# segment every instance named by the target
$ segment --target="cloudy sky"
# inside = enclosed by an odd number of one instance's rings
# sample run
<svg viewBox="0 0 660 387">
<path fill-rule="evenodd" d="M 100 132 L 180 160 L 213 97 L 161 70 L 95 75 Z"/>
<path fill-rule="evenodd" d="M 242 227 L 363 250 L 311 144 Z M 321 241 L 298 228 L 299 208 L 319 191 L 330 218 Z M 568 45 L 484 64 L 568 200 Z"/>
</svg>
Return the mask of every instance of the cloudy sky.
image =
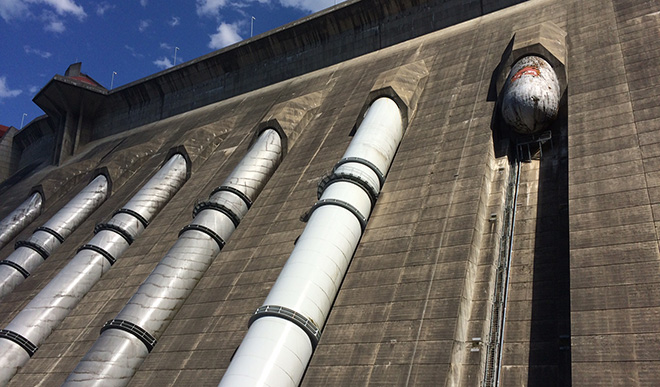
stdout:
<svg viewBox="0 0 660 387">
<path fill-rule="evenodd" d="M 82 62 L 82 71 L 107 88 L 121 86 L 172 66 L 175 60 L 179 64 L 250 37 L 253 17 L 253 32 L 255 36 L 340 2 L 340 0 L 160 0 L 87 1 L 80 0 L 0 0 L 0 54 L 2 58 L 0 68 L 0 125 L 20 127 L 23 120 L 25 124 L 44 113 L 31 101 L 35 94 L 56 74 L 63 74 L 69 65 L 76 62 Z"/>
</svg>

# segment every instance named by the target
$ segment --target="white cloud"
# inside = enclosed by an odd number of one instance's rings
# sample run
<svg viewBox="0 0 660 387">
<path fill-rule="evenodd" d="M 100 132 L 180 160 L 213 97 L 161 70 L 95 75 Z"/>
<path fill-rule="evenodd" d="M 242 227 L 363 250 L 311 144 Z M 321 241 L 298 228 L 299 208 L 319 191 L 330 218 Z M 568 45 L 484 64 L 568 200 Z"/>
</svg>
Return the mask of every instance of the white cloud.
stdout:
<svg viewBox="0 0 660 387">
<path fill-rule="evenodd" d="M 151 24 L 151 20 L 147 19 L 149 20 L 140 20 L 138 28 L 140 32 L 144 32 Z"/>
<path fill-rule="evenodd" d="M 30 86 L 29 89 L 28 88 L 30 94 L 36 94 L 40 89 L 39 87 L 35 86 Z"/>
<path fill-rule="evenodd" d="M 166 43 L 162 42 L 161 44 L 160 42 L 160 48 L 163 49 L 169 50 L 173 48 L 173 47 Z"/>
<path fill-rule="evenodd" d="M 45 18 L 46 23 L 44 26 L 44 30 L 47 31 L 51 32 L 60 33 L 64 32 L 66 29 L 63 22 L 55 16 L 53 15 L 54 16 Z"/>
<path fill-rule="evenodd" d="M 285 7 L 297 8 L 304 11 L 316 12 L 329 7 L 335 5 L 335 0 L 279 0 L 280 4 Z M 337 1 L 338 4 L 344 1 Z"/>
<path fill-rule="evenodd" d="M 52 53 L 33 48 L 25 44 L 24 49 L 24 50 L 26 54 L 34 54 L 46 59 L 52 56 Z"/>
<path fill-rule="evenodd" d="M 0 77 L 0 99 L 4 98 L 8 98 L 15 97 L 21 94 L 23 90 L 17 89 L 13 90 L 9 88 L 6 82 L 6 78 L 7 77 L 4 76 Z"/>
<path fill-rule="evenodd" d="M 131 55 L 136 58 L 142 58 L 145 56 L 142 54 L 138 53 L 134 47 L 127 45 L 125 45 L 125 49 L 127 49 L 130 53 L 131 51 Z"/>
<path fill-rule="evenodd" d="M 0 16 L 7 22 L 14 18 L 23 18 L 27 16 L 28 8 L 26 3 L 22 0 L 2 0 L 0 3 Z"/>
<path fill-rule="evenodd" d="M 87 16 L 82 6 L 77 5 L 76 3 L 71 0 L 26 0 L 26 2 L 35 3 L 44 3 L 52 6 L 59 15 L 71 14 L 78 17 L 81 20 Z"/>
<path fill-rule="evenodd" d="M 238 29 L 239 27 L 237 23 L 228 24 L 223 22 L 219 25 L 217 29 L 217 33 L 210 35 L 211 40 L 208 45 L 210 49 L 219 49 L 225 47 L 242 40 L 243 39 L 238 33 Z"/>
<path fill-rule="evenodd" d="M 148 0 L 140 0 L 140 3 L 142 7 L 146 7 L 148 3 Z"/>
<path fill-rule="evenodd" d="M 162 69 L 166 69 L 172 67 L 173 65 L 170 59 L 166 57 L 163 57 L 158 59 L 153 62 L 156 66 Z"/>
<path fill-rule="evenodd" d="M 96 10 L 96 14 L 99 16 L 103 16 L 107 11 L 115 8 L 115 5 L 112 5 L 104 1 L 104 2 L 97 4 Z"/>
<path fill-rule="evenodd" d="M 172 16 L 172 17 L 169 22 L 168 20 L 168 25 L 170 25 L 172 27 L 178 26 L 180 23 L 180 17 Z"/>
<path fill-rule="evenodd" d="M 219 16 L 219 10 L 227 4 L 227 0 L 196 0 L 196 6 L 197 14 L 200 16 L 210 16 L 215 17 Z"/>
<path fill-rule="evenodd" d="M 14 19 L 40 19 L 44 24 L 44 30 L 60 33 L 66 30 L 62 17 L 75 16 L 81 21 L 87 16 L 82 6 L 78 5 L 74 0 L 0 0 L 0 15 L 7 23 Z M 34 8 L 38 9 L 32 10 Z"/>
</svg>

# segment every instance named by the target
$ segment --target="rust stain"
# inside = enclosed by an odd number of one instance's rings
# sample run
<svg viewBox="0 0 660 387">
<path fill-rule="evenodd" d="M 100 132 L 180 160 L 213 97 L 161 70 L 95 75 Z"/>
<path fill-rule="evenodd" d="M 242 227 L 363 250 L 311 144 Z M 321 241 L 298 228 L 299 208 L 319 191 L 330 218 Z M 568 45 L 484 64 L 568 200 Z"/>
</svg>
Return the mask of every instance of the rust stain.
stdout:
<svg viewBox="0 0 660 387">
<path fill-rule="evenodd" d="M 532 66 L 528 66 L 524 67 L 517 72 L 511 79 L 512 84 L 514 82 L 524 75 L 530 75 L 536 77 L 540 75 L 540 71 L 538 67 L 533 65 Z"/>
</svg>

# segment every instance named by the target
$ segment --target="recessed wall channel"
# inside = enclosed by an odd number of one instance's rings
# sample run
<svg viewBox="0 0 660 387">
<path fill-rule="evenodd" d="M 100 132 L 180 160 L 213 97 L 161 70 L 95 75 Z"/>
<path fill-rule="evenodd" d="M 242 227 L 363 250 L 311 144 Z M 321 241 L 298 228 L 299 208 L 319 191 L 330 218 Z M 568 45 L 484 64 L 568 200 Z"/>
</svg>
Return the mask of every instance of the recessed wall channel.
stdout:
<svg viewBox="0 0 660 387">
<path fill-rule="evenodd" d="M 518 32 L 510 60 L 511 65 L 501 89 L 501 97 L 496 108 L 501 119 L 498 123 L 499 128 L 510 143 L 510 171 L 501 236 L 499 258 L 495 283 L 489 331 L 488 352 L 486 356 L 482 386 L 487 387 L 500 386 L 502 381 L 503 354 L 504 340 L 507 318 L 507 306 L 515 229 L 522 167 L 534 159 L 540 160 L 543 154 L 543 145 L 552 138 L 553 125 L 560 109 L 562 93 L 566 86 L 564 68 L 565 53 L 564 42 L 565 33 L 552 23 L 543 23 Z"/>
<path fill-rule="evenodd" d="M 27 241 L 20 241 L 15 244 L 16 250 L 4 260 L 0 261 L 0 298 L 8 294 L 21 283 L 57 249 L 74 230 L 88 218 L 106 199 L 109 195 L 109 179 L 101 173 L 93 179 L 83 190 L 70 201 L 45 224 L 37 229 Z"/>
<path fill-rule="evenodd" d="M 1 221 L 0 222 L 0 250 L 19 233 L 41 214 L 43 203 L 43 198 L 41 192 L 33 192 L 25 201 Z"/>
<path fill-rule="evenodd" d="M 238 349 L 219 386 L 255 386 L 259 385 L 298 386 L 311 357 L 342 281 L 365 227 L 404 132 L 403 116 L 396 102 L 383 96 L 372 103 L 342 159 L 335 166 L 331 175 L 321 181 L 319 187 L 320 199 L 307 214 L 307 224 L 294 249 L 263 305 L 253 314 L 248 332 Z"/>
<path fill-rule="evenodd" d="M 30 302 L 9 324 L 5 329 L 0 330 L 0 385 L 5 385 L 30 358 L 38 347 L 69 314 L 81 300 L 129 247 L 132 242 L 143 232 L 150 222 L 179 190 L 186 180 L 190 167 L 184 155 L 176 153 L 166 163 L 126 205 L 117 211 L 107 223 L 98 225 L 95 229 L 96 234 L 90 241 L 79 248 L 75 256 Z"/>
<path fill-rule="evenodd" d="M 137 369 L 155 345 L 167 326 L 232 234 L 280 163 L 283 153 L 283 140 L 278 132 L 271 128 L 265 128 L 244 157 L 222 184 L 212 192 L 208 201 L 198 204 L 193 210 L 194 220 L 182 229 L 177 241 L 117 316 L 102 327 L 100 337 L 65 381 L 65 385 L 87 385 L 122 386 L 127 384 Z"/>
</svg>

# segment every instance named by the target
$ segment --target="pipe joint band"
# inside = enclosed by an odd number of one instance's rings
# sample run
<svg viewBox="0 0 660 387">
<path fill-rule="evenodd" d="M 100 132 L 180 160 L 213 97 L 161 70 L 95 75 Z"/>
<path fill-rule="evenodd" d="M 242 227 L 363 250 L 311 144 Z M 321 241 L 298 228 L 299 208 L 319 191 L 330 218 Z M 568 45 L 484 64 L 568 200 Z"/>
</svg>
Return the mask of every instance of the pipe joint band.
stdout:
<svg viewBox="0 0 660 387">
<path fill-rule="evenodd" d="M 114 216 L 118 214 L 122 213 L 130 215 L 134 217 L 142 224 L 144 228 L 147 228 L 149 224 L 149 221 L 136 211 L 127 208 L 123 208 L 114 212 L 113 215 Z"/>
<path fill-rule="evenodd" d="M 83 250 L 88 250 L 93 251 L 101 255 L 109 262 L 111 266 L 116 262 L 116 258 L 115 258 L 108 252 L 102 248 L 98 246 L 89 244 L 85 244 L 80 247 L 77 251 L 77 253 L 78 253 Z"/>
<path fill-rule="evenodd" d="M 258 308 L 251 317 L 249 321 L 248 326 L 252 325 L 253 322 L 262 317 L 270 316 L 282 318 L 291 322 L 298 326 L 307 334 L 310 339 L 313 349 L 315 349 L 320 339 L 321 334 L 320 330 L 312 320 L 293 310 L 282 306 L 270 305 L 265 305 Z"/>
<path fill-rule="evenodd" d="M 194 208 L 193 213 L 193 217 L 196 217 L 201 211 L 209 209 L 217 211 L 225 215 L 231 220 L 235 227 L 239 227 L 238 226 L 240 222 L 241 218 L 230 209 L 224 205 L 213 202 L 208 201 L 206 202 L 198 203 Z"/>
<path fill-rule="evenodd" d="M 0 261 L 0 265 L 6 265 L 11 267 L 23 275 L 24 278 L 28 278 L 30 274 L 28 271 L 21 266 L 14 262 L 5 259 L 5 260 Z"/>
<path fill-rule="evenodd" d="M 320 207 L 326 205 L 334 205 L 339 206 L 347 210 L 353 214 L 357 219 L 361 227 L 363 233 L 367 225 L 367 220 L 359 211 L 359 210 L 347 202 L 341 200 L 335 199 L 323 199 L 316 202 L 308 212 L 301 217 L 301 221 L 307 222 L 311 216 L 314 211 Z"/>
<path fill-rule="evenodd" d="M 15 244 L 15 249 L 18 249 L 20 247 L 25 247 L 33 250 L 36 252 L 45 260 L 49 257 L 50 253 L 45 249 L 41 246 L 33 242 L 29 241 L 17 241 Z"/>
<path fill-rule="evenodd" d="M 333 171 L 337 169 L 340 166 L 347 163 L 356 163 L 361 164 L 371 169 L 378 177 L 380 186 L 379 189 L 382 189 L 385 181 L 385 177 L 384 175 L 375 164 L 365 159 L 357 157 L 348 157 L 340 160 L 334 167 Z"/>
<path fill-rule="evenodd" d="M 252 201 L 246 194 L 239 190 L 233 187 L 229 186 L 220 186 L 215 189 L 212 192 L 210 196 L 212 196 L 217 193 L 221 191 L 226 191 L 234 194 L 239 197 L 244 201 L 247 206 L 248 209 L 250 209 L 252 205 Z"/>
<path fill-rule="evenodd" d="M 135 241 L 132 235 L 118 225 L 105 223 L 100 223 L 95 226 L 94 231 L 95 234 L 103 230 L 112 231 L 119 235 L 130 245 Z"/>
<path fill-rule="evenodd" d="M 317 198 L 320 199 L 323 193 L 327 187 L 336 182 L 340 182 L 341 181 L 353 183 L 362 188 L 366 192 L 370 199 L 373 208 L 378 197 L 378 192 L 365 180 L 357 176 L 350 174 L 340 174 L 332 173 L 321 180 L 318 185 Z"/>
<path fill-rule="evenodd" d="M 40 231 L 46 232 L 54 237 L 58 240 L 60 244 L 64 242 L 65 238 L 55 231 L 50 228 L 42 226 L 43 227 L 38 227 L 35 231 L 35 232 Z"/>
<path fill-rule="evenodd" d="M 194 231 L 198 231 L 206 234 L 214 240 L 218 245 L 221 250 L 225 245 L 225 241 L 215 232 L 209 228 L 201 225 L 195 224 L 189 224 L 182 229 L 177 236 L 181 237 L 181 235 L 187 231 L 193 230 Z"/>
<path fill-rule="evenodd" d="M 101 329 L 100 333 L 102 334 L 105 331 L 111 329 L 116 329 L 124 331 L 129 333 L 133 335 L 141 341 L 146 347 L 150 353 L 156 345 L 157 341 L 151 334 L 139 326 L 135 324 L 125 320 L 113 319 L 106 322 Z"/>
<path fill-rule="evenodd" d="M 35 354 L 38 349 L 38 347 L 31 342 L 26 338 L 19 334 L 10 330 L 0 329 L 0 338 L 3 338 L 13 342 L 22 347 L 28 354 L 31 358 Z"/>
</svg>

